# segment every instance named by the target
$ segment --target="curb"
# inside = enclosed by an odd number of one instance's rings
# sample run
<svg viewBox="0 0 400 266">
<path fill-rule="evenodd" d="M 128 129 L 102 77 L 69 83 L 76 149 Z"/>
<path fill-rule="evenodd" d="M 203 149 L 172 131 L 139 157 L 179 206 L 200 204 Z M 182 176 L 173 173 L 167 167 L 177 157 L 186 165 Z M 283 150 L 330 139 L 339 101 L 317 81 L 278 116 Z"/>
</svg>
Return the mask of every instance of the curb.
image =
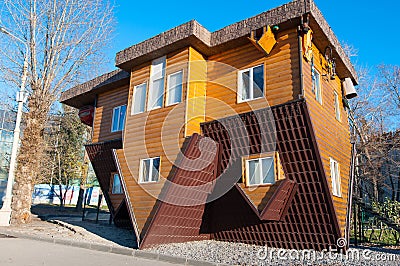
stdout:
<svg viewBox="0 0 400 266">
<path fill-rule="evenodd" d="M 62 245 L 69 246 L 91 250 L 122 255 L 145 259 L 149 260 L 166 262 L 175 264 L 193 266 L 222 266 L 227 264 L 218 263 L 196 260 L 188 258 L 167 255 L 145 251 L 129 248 L 105 245 L 93 243 L 85 242 L 74 241 L 70 240 L 47 237 L 28 235 L 16 232 L 9 230 L 0 229 L 0 234 L 10 237 L 18 238 L 44 242 Z"/>
</svg>

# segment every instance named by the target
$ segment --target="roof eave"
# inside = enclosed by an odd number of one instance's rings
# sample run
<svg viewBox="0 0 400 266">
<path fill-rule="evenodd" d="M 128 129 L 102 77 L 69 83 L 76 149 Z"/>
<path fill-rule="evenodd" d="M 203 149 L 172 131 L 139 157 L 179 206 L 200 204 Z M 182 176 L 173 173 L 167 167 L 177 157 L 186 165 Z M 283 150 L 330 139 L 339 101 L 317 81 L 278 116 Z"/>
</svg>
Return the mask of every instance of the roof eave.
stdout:
<svg viewBox="0 0 400 266">
<path fill-rule="evenodd" d="M 130 77 L 130 73 L 122 70 L 116 70 L 95 78 L 89 81 L 74 87 L 62 93 L 60 98 L 60 102 L 79 109 L 80 108 L 87 105 L 93 105 L 95 101 L 96 95 L 101 92 L 111 89 L 129 85 Z"/>
</svg>

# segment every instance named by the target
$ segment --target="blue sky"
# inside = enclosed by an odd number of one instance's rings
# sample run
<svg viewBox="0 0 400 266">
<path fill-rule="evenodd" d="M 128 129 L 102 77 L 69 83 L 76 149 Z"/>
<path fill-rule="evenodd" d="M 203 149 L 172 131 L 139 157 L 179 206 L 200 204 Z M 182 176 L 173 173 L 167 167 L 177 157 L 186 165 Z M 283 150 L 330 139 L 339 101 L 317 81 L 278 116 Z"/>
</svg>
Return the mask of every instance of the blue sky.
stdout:
<svg viewBox="0 0 400 266">
<path fill-rule="evenodd" d="M 260 13 L 288 2 L 290 0 L 265 0 L 261 1 L 247 0 L 215 1 L 205 0 L 193 2 L 180 0 L 176 1 L 156 1 L 117 1 L 116 16 L 117 21 L 115 41 L 108 54 L 110 58 L 110 63 L 106 68 L 107 72 L 113 70 L 113 66 L 115 53 L 137 43 L 190 20 L 195 19 L 209 30 L 214 31 L 233 23 Z M 333 1 L 315 0 L 317 5 L 340 40 L 352 45 L 358 50 L 358 57 L 354 60 L 360 65 L 372 67 L 381 63 L 390 64 L 400 64 L 400 49 L 395 47 L 400 43 L 400 24 L 398 20 L 398 12 L 400 5 L 398 1 L 383 0 L 379 1 L 362 0 L 337 0 Z"/>
</svg>

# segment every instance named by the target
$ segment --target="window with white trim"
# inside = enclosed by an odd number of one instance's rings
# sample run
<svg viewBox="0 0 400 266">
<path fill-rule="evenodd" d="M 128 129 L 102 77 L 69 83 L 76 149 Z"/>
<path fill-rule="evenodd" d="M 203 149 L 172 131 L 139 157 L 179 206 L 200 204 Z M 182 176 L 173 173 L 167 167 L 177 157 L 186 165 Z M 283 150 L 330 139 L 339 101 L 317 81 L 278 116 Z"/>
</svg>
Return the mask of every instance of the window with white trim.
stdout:
<svg viewBox="0 0 400 266">
<path fill-rule="evenodd" d="M 334 93 L 334 106 L 336 119 L 339 121 L 341 120 L 340 112 L 339 97 L 337 92 L 335 90 Z"/>
<path fill-rule="evenodd" d="M 153 157 L 155 158 L 142 159 L 140 163 L 140 172 L 139 181 L 142 183 L 158 182 L 159 180 L 160 161 L 160 157 Z"/>
<path fill-rule="evenodd" d="M 274 160 L 274 156 L 265 157 L 246 160 L 245 164 L 246 170 L 246 185 L 249 186 L 256 185 L 273 184 L 277 181 L 275 179 Z"/>
<path fill-rule="evenodd" d="M 168 75 L 167 84 L 167 101 L 166 105 L 168 106 L 173 104 L 180 103 L 182 100 L 182 91 L 183 83 L 182 85 L 183 79 L 183 72 L 182 70 L 175 73 Z"/>
<path fill-rule="evenodd" d="M 330 159 L 330 168 L 331 172 L 332 188 L 332 194 L 335 196 L 341 197 L 341 185 L 340 174 L 339 165 L 337 161 L 331 158 Z"/>
<path fill-rule="evenodd" d="M 163 107 L 164 91 L 164 79 L 165 75 L 166 57 L 163 57 L 152 61 L 151 70 L 149 89 L 149 92 L 147 106 L 147 110 L 152 110 Z"/>
<path fill-rule="evenodd" d="M 145 111 L 146 99 L 147 88 L 147 84 L 145 81 L 145 83 L 138 85 L 134 87 L 133 98 L 132 109 L 131 114 L 136 114 L 141 113 Z"/>
<path fill-rule="evenodd" d="M 322 96 L 321 81 L 320 74 L 317 69 L 313 66 L 312 69 L 312 91 L 315 95 L 315 99 L 321 104 L 322 104 Z"/>
<path fill-rule="evenodd" d="M 126 105 L 124 105 L 113 108 L 112 124 L 111 131 L 114 132 L 122 131 L 124 128 L 126 112 Z"/>
<path fill-rule="evenodd" d="M 238 74 L 238 102 L 241 102 L 255 99 L 260 98 L 264 96 L 264 64 L 253 67 L 239 71 Z"/>
<path fill-rule="evenodd" d="M 112 190 L 112 194 L 122 194 L 122 188 L 121 181 L 119 176 L 120 175 L 116 173 L 114 174 L 113 175 Z"/>
</svg>

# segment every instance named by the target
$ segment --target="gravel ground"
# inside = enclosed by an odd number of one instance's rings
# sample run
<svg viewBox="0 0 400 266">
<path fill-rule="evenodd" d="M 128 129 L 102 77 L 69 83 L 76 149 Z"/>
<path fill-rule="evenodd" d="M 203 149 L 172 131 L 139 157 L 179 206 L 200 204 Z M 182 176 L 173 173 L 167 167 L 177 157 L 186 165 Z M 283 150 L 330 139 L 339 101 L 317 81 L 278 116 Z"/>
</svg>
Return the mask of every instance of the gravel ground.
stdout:
<svg viewBox="0 0 400 266">
<path fill-rule="evenodd" d="M 215 241 L 203 241 L 184 243 L 163 245 L 148 249 L 148 251 L 168 255 L 231 265 L 361 265 L 365 266 L 374 265 L 383 265 L 387 266 L 396 265 L 400 265 L 400 251 L 387 249 L 373 248 L 351 248 L 347 259 L 343 254 L 340 258 L 340 254 L 334 253 L 311 252 L 310 257 L 302 255 L 304 251 L 269 249 L 263 247 L 238 243 L 231 243 Z M 359 253 L 359 259 L 356 258 Z"/>
</svg>

